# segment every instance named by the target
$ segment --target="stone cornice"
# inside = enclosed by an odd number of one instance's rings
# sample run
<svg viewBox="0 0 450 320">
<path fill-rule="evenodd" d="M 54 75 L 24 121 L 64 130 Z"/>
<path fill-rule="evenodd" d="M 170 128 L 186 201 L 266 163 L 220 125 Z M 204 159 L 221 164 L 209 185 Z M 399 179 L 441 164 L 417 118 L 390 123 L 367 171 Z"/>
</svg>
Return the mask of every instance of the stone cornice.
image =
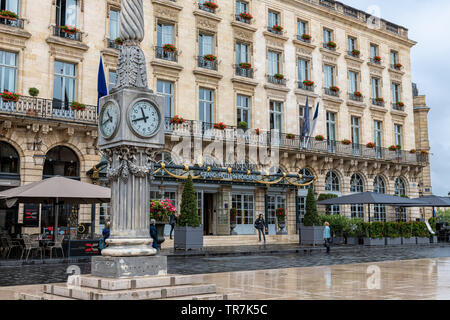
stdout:
<svg viewBox="0 0 450 320">
<path fill-rule="evenodd" d="M 199 9 L 195 9 L 193 12 L 193 13 L 195 16 L 204 17 L 213 20 L 217 22 L 219 22 L 223 19 L 219 17 L 216 14 L 210 13 L 207 12 Z"/>
<path fill-rule="evenodd" d="M 253 27 L 248 24 L 241 22 L 236 21 L 232 21 L 230 24 L 234 27 L 236 27 L 244 29 L 252 32 L 256 32 L 257 30 L 257 28 L 255 27 Z"/>
<path fill-rule="evenodd" d="M 391 73 L 403 76 L 404 74 L 405 76 L 405 72 L 403 71 L 391 68 L 388 68 L 388 71 Z"/>
<path fill-rule="evenodd" d="M 294 92 L 296 95 L 307 96 L 313 98 L 318 98 L 319 96 L 319 95 L 311 91 L 305 90 L 298 88 L 297 87 L 294 91 Z"/>
<path fill-rule="evenodd" d="M 152 3 L 155 4 L 161 4 L 159 5 L 170 7 L 179 11 L 180 11 L 184 8 L 182 6 L 178 5 L 171 1 L 165 0 L 152 0 Z"/>
<path fill-rule="evenodd" d="M 183 70 L 185 68 L 179 64 L 175 62 L 168 61 L 159 59 L 155 59 L 150 62 L 150 63 L 152 66 L 156 66 L 165 68 L 169 68 L 175 70 L 176 70 L 179 72 Z"/>
<path fill-rule="evenodd" d="M 382 113 L 384 114 L 388 112 L 388 111 L 385 107 L 381 107 L 373 106 L 373 105 L 369 107 L 370 110 L 375 112 Z"/>
<path fill-rule="evenodd" d="M 367 63 L 368 66 L 383 70 L 386 68 L 385 66 L 373 63 L 369 61 Z"/>
<path fill-rule="evenodd" d="M 347 54 L 347 55 L 344 56 L 345 59 L 350 61 L 355 62 L 362 64 L 364 61 L 363 59 L 351 56 Z"/>
<path fill-rule="evenodd" d="M 347 105 L 353 107 L 362 108 L 363 110 L 366 106 L 367 105 L 363 102 L 354 101 L 349 99 L 347 99 L 346 102 Z"/>
<path fill-rule="evenodd" d="M 272 37 L 280 40 L 287 41 L 289 38 L 285 36 L 275 34 L 271 32 L 267 31 L 263 31 L 263 35 L 268 37 Z"/>
<path fill-rule="evenodd" d="M 254 87 L 258 86 L 258 82 L 254 81 L 249 78 L 236 76 L 236 77 L 231 78 L 231 82 L 236 83 L 238 83 L 251 86 Z"/>
<path fill-rule="evenodd" d="M 267 84 L 264 84 L 264 88 L 270 90 L 280 91 L 286 93 L 290 91 L 290 89 L 289 88 L 285 86 L 272 84 L 269 83 L 265 83 Z"/>
<path fill-rule="evenodd" d="M 59 37 L 53 36 L 49 36 L 46 40 L 46 42 L 53 45 L 57 45 L 79 50 L 83 51 L 87 51 L 90 47 L 81 42 L 73 40 L 69 40 Z"/>
<path fill-rule="evenodd" d="M 319 50 L 323 53 L 321 54 L 328 55 L 333 55 L 337 57 L 338 57 L 342 54 L 341 53 L 334 51 L 328 50 L 324 48 L 320 48 Z"/>
<path fill-rule="evenodd" d="M 406 112 L 397 110 L 392 110 L 389 112 L 393 115 L 399 116 L 405 118 L 409 115 Z"/>
<path fill-rule="evenodd" d="M 336 97 L 330 96 L 326 94 L 325 94 L 323 95 L 322 96 L 322 100 L 328 101 L 339 104 L 343 103 L 344 101 L 343 99 Z"/>
<path fill-rule="evenodd" d="M 206 69 L 203 70 L 198 68 L 199 69 L 194 69 L 193 72 L 196 75 L 205 76 L 217 79 L 218 80 L 222 79 L 223 77 L 224 76 L 215 71 L 210 71 Z"/>
<path fill-rule="evenodd" d="M 297 39 L 294 39 L 292 40 L 295 45 L 302 46 L 310 49 L 313 50 L 316 48 L 316 45 L 315 45 L 301 41 Z"/>
<path fill-rule="evenodd" d="M 31 33 L 30 33 L 19 28 L 0 24 L 0 33 L 2 34 L 6 34 L 15 37 L 23 38 L 24 39 L 28 39 L 32 36 Z"/>
</svg>

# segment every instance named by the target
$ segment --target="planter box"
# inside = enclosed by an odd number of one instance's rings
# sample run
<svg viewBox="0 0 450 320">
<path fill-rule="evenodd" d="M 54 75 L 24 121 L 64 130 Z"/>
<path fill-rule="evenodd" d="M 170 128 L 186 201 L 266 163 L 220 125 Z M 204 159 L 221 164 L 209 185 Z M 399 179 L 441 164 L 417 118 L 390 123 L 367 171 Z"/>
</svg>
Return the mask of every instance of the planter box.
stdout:
<svg viewBox="0 0 450 320">
<path fill-rule="evenodd" d="M 194 249 L 203 249 L 203 227 L 192 228 L 194 227 L 176 227 L 174 231 L 175 231 L 174 238 L 174 249 L 181 249 L 185 250 Z"/>
<path fill-rule="evenodd" d="M 398 237 L 399 238 L 385 238 L 386 240 L 386 245 L 402 245 L 402 238 Z"/>
<path fill-rule="evenodd" d="M 430 242 L 429 238 L 427 237 L 416 237 L 417 244 L 429 244 Z"/>
<path fill-rule="evenodd" d="M 438 237 L 436 236 L 430 236 L 430 243 L 438 243 Z"/>
<path fill-rule="evenodd" d="M 322 245 L 324 242 L 323 234 L 325 226 L 308 226 L 308 227 L 301 225 L 299 229 L 300 245 L 311 245 L 311 243 L 314 247 L 316 244 Z"/>
<path fill-rule="evenodd" d="M 416 244 L 416 239 L 415 237 L 407 238 L 403 238 L 402 236 L 401 240 L 402 238 L 402 244 L 405 245 Z"/>
<path fill-rule="evenodd" d="M 385 238 L 376 239 L 374 238 L 364 238 L 364 245 L 369 246 L 384 246 L 386 242 L 385 239 Z"/>
<path fill-rule="evenodd" d="M 359 245 L 359 238 L 355 237 L 347 237 L 347 240 L 346 244 L 349 245 Z"/>
<path fill-rule="evenodd" d="M 345 244 L 345 238 L 343 237 L 335 237 L 334 236 L 333 241 L 332 243 L 336 245 L 341 245 Z"/>
</svg>

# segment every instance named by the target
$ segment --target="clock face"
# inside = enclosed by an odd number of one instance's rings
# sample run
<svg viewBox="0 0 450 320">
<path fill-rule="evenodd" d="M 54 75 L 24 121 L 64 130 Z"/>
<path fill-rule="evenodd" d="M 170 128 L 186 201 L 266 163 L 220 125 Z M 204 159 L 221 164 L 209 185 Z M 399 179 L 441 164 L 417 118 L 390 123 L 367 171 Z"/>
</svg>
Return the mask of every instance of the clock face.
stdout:
<svg viewBox="0 0 450 320">
<path fill-rule="evenodd" d="M 107 102 L 104 106 L 100 115 L 100 129 L 101 133 L 105 139 L 109 139 L 113 137 L 116 132 L 119 125 L 120 116 L 120 112 L 119 108 L 116 104 L 112 102 Z"/>
<path fill-rule="evenodd" d="M 139 136 L 146 138 L 153 136 L 159 128 L 160 120 L 160 116 L 158 111 L 156 107 L 152 104 L 146 101 L 139 101 L 132 106 L 129 111 L 129 122 L 134 132 Z"/>
</svg>

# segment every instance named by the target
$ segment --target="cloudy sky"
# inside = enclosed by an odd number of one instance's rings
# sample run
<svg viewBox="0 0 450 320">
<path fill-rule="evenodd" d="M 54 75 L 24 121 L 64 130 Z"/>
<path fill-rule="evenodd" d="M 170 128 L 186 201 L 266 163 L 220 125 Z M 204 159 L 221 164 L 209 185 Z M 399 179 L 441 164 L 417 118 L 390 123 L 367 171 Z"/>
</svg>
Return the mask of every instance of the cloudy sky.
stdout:
<svg viewBox="0 0 450 320">
<path fill-rule="evenodd" d="M 405 27 L 409 29 L 409 38 L 419 43 L 411 51 L 412 65 L 412 81 L 418 84 L 419 94 L 426 94 L 427 104 L 431 109 L 429 116 L 429 125 L 431 149 L 431 164 L 433 193 L 437 195 L 447 195 L 450 191 L 450 39 L 449 35 L 450 29 L 450 1 L 446 0 L 342 0 L 341 2 L 356 8 L 369 12 L 368 8 L 372 6 L 378 6 L 383 19 Z"/>
</svg>

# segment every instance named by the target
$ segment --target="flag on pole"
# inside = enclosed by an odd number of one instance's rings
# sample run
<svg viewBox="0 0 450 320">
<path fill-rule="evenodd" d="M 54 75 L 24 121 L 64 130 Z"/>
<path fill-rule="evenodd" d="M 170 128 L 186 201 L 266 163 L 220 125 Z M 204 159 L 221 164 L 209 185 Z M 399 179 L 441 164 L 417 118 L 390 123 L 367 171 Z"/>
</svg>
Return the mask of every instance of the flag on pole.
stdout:
<svg viewBox="0 0 450 320">
<path fill-rule="evenodd" d="M 319 106 L 319 102 L 318 101 L 316 108 L 313 118 L 312 123 L 310 134 L 312 136 L 314 133 L 318 117 Z"/>
<path fill-rule="evenodd" d="M 301 136 L 306 137 L 309 135 L 310 131 L 310 115 L 309 108 L 308 97 L 306 97 L 306 102 L 303 119 Z"/>
<path fill-rule="evenodd" d="M 107 95 L 108 94 L 105 75 L 103 65 L 102 56 L 100 56 L 100 60 L 98 74 L 98 82 L 97 89 L 98 93 L 97 108 L 97 113 L 99 113 L 99 102 L 100 98 Z"/>
</svg>

